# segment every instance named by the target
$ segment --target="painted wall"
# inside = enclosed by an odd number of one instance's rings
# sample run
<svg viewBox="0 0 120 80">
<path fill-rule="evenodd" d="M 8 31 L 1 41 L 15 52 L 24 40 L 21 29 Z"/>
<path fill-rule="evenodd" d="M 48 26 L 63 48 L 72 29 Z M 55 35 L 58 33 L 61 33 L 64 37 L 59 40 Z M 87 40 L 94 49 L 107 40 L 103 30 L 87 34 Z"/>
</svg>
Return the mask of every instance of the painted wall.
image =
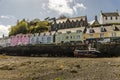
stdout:
<svg viewBox="0 0 120 80">
<path fill-rule="evenodd" d="M 0 41 L 0 46 L 3 47 L 9 47 L 10 45 L 10 38 L 8 37 L 4 37 L 6 38 L 1 38 Z"/>
<path fill-rule="evenodd" d="M 42 35 L 36 34 L 31 34 L 30 39 L 30 44 L 43 44 L 41 43 L 48 44 L 53 43 L 53 35 L 49 34 L 43 34 L 45 35 L 41 34 Z"/>
<path fill-rule="evenodd" d="M 101 15 L 100 16 L 100 22 L 101 24 L 112 23 L 120 23 L 120 15 L 119 18 L 118 16 L 116 20 L 116 17 L 114 16 L 109 17 L 108 16 L 106 21 L 106 17 L 105 17 Z M 111 18 L 112 17 L 112 21 Z"/>
<path fill-rule="evenodd" d="M 18 34 L 14 36 L 11 36 L 10 39 L 10 45 L 13 46 L 22 45 L 26 45 L 30 43 L 30 34 Z"/>
<path fill-rule="evenodd" d="M 84 34 L 84 38 L 86 41 L 86 39 L 99 38 L 108 38 L 109 36 L 109 32 L 103 32 L 99 33 L 88 33 Z M 102 37 L 102 35 L 103 35 L 103 36 Z"/>
<path fill-rule="evenodd" d="M 74 32 L 70 32 L 72 33 L 67 34 L 69 33 L 60 33 L 62 34 L 57 33 L 56 36 L 55 40 L 57 40 L 54 42 L 58 43 L 62 43 L 61 42 L 65 43 L 65 42 L 78 41 L 83 41 L 83 33 L 82 32 L 78 33 Z"/>
</svg>

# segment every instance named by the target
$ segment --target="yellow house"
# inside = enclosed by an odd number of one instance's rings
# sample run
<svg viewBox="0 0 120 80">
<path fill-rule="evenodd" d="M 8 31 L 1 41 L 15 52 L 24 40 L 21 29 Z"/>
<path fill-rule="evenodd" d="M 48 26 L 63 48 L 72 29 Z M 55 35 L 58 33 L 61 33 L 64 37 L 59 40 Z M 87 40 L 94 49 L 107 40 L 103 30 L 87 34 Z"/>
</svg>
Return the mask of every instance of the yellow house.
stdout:
<svg viewBox="0 0 120 80">
<path fill-rule="evenodd" d="M 111 26 L 107 27 L 107 28 L 109 31 L 109 37 L 113 38 L 114 37 L 120 37 L 120 25 L 115 25 Z"/>
<path fill-rule="evenodd" d="M 105 28 L 100 27 L 96 27 L 94 28 L 88 28 L 85 34 L 84 33 L 84 37 L 85 41 L 87 39 L 95 39 L 104 38 L 108 38 L 109 37 L 108 33 L 105 29 Z"/>
<path fill-rule="evenodd" d="M 104 26 L 92 28 L 87 28 L 86 33 L 85 35 L 84 33 L 84 40 L 91 40 L 89 39 L 94 40 L 107 39 L 112 40 L 110 39 L 116 38 L 120 38 L 120 25 L 114 25 L 112 26 Z"/>
<path fill-rule="evenodd" d="M 85 28 L 86 27 L 81 27 L 79 28 L 74 28 L 64 29 L 58 30 L 55 36 L 57 37 L 55 37 L 55 41 L 56 43 L 60 43 L 73 42 L 83 42 L 83 32 Z"/>
</svg>

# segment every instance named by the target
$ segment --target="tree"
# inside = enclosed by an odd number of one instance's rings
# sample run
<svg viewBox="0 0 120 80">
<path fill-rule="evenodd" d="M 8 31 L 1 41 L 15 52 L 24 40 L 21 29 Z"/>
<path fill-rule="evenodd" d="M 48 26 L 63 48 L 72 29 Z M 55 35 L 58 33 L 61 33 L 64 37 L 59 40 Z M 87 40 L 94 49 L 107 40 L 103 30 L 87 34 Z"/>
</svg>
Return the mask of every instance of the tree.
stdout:
<svg viewBox="0 0 120 80">
<path fill-rule="evenodd" d="M 25 34 L 28 33 L 38 33 L 46 31 L 48 31 L 48 29 L 50 25 L 51 24 L 47 21 L 40 21 L 39 19 L 35 19 L 29 22 L 27 22 L 24 18 L 22 21 L 16 22 L 18 23 L 14 26 L 11 26 L 9 34 L 11 37 L 11 35 L 15 35 L 21 33 Z"/>
</svg>

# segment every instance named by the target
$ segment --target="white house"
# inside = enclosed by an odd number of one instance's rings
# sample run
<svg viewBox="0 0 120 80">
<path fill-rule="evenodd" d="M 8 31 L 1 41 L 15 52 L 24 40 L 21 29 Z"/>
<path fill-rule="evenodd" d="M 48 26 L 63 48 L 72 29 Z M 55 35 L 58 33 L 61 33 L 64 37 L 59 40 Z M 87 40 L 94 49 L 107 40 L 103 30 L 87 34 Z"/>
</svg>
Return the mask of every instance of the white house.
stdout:
<svg viewBox="0 0 120 80">
<path fill-rule="evenodd" d="M 30 39 L 30 44 L 49 44 L 54 42 L 54 32 L 46 32 L 42 33 L 39 33 L 31 34 Z"/>
<path fill-rule="evenodd" d="M 114 23 L 120 23 L 120 15 L 117 9 L 115 12 L 111 12 L 105 13 L 101 11 L 100 16 L 100 22 L 101 24 Z"/>
<path fill-rule="evenodd" d="M 0 46 L 3 47 L 9 47 L 10 45 L 10 38 L 8 37 L 2 37 L 4 38 L 0 38 Z"/>
</svg>

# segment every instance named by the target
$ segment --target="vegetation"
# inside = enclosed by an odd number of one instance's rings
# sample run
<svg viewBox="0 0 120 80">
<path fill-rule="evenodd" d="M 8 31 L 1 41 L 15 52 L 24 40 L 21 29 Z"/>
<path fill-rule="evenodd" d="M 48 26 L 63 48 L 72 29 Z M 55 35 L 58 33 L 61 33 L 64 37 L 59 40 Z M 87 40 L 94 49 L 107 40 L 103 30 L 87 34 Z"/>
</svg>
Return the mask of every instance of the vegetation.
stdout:
<svg viewBox="0 0 120 80">
<path fill-rule="evenodd" d="M 35 19 L 29 22 L 24 19 L 23 20 L 16 22 L 18 23 L 14 26 L 11 26 L 9 34 L 9 36 L 14 35 L 21 33 L 25 34 L 28 33 L 38 33 L 46 31 L 48 31 L 48 30 L 50 23 L 47 21 L 40 21 L 39 19 Z"/>
</svg>

